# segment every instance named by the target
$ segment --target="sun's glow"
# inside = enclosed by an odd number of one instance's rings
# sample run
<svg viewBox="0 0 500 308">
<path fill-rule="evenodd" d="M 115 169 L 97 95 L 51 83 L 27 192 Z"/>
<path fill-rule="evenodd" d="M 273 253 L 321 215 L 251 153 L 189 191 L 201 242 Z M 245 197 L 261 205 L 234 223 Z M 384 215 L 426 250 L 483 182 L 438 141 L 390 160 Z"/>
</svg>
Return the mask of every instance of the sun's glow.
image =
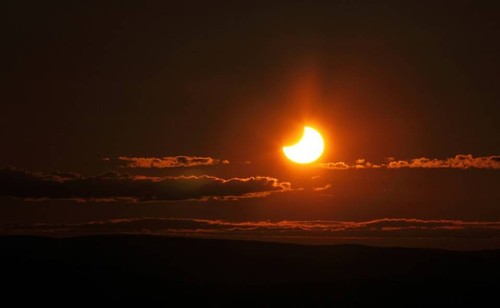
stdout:
<svg viewBox="0 0 500 308">
<path fill-rule="evenodd" d="M 296 163 L 302 164 L 306 164 L 311 163 L 317 160 L 322 154 L 324 150 L 324 143 L 323 139 L 321 135 L 318 131 L 311 127 L 305 126 L 303 135 L 300 141 L 293 145 L 282 147 L 283 151 L 287 158 Z"/>
</svg>

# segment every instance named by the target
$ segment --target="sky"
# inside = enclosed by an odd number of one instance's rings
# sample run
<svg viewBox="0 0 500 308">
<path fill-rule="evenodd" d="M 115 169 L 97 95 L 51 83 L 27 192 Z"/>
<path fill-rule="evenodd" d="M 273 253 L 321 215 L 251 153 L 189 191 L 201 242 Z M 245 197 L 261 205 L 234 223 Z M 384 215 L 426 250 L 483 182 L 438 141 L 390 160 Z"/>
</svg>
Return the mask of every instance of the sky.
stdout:
<svg viewBox="0 0 500 308">
<path fill-rule="evenodd" d="M 0 12 L 2 27 L 0 114 L 0 234 L 29 234 L 59 236 L 119 233 L 144 233 L 162 235 L 268 240 L 315 244 L 356 243 L 373 245 L 467 249 L 500 248 L 500 172 L 499 47 L 498 4 L 477 1 L 409 2 L 391 1 L 186 1 L 179 4 L 161 1 L 121 2 L 5 1 Z M 297 166 L 283 155 L 282 148 L 299 140 L 305 124 L 318 129 L 325 139 L 325 152 L 316 163 Z"/>
</svg>

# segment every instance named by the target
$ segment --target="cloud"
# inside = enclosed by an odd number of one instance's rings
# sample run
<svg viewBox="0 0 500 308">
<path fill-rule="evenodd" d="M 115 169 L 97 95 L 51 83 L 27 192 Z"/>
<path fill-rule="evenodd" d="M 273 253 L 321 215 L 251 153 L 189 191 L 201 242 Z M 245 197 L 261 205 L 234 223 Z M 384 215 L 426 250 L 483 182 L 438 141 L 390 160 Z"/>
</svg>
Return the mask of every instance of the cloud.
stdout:
<svg viewBox="0 0 500 308">
<path fill-rule="evenodd" d="M 344 162 L 340 161 L 341 162 L 335 162 L 319 163 L 315 166 L 326 169 L 341 170 L 351 169 L 351 166 Z"/>
<path fill-rule="evenodd" d="M 275 178 L 262 176 L 224 179 L 208 175 L 196 176 L 176 176 L 156 177 L 140 176 L 111 172 L 97 176 L 85 177 L 77 174 L 63 173 L 32 173 L 22 170 L 11 168 L 0 169 L 0 195 L 30 199 L 70 199 L 84 201 L 92 200 L 101 201 L 115 201 L 119 200 L 133 202 L 163 201 L 186 200 L 229 199 L 261 197 L 274 192 L 280 192 L 290 190 L 290 183 L 282 182 Z"/>
<path fill-rule="evenodd" d="M 207 166 L 219 164 L 229 164 L 229 160 L 223 160 L 210 157 L 186 156 L 160 157 L 162 158 L 150 157 L 131 157 L 121 156 L 117 158 L 119 162 L 123 167 L 132 168 L 167 168 L 184 167 Z M 108 158 L 104 158 L 103 161 L 112 161 Z"/>
<path fill-rule="evenodd" d="M 376 169 L 387 167 L 386 166 L 385 164 L 375 164 L 365 161 L 365 159 L 357 159 L 354 164 L 350 164 L 342 161 L 336 162 L 319 163 L 315 165 L 316 167 L 324 169 L 337 170 L 359 169 L 365 169 L 369 168 Z"/>
<path fill-rule="evenodd" d="M 140 218 L 136 219 L 121 219 L 73 224 L 44 224 L 24 225 L 12 224 L 0 225 L 0 234 L 31 234 L 64 236 L 96 234 L 107 234 L 126 233 L 219 238 L 260 239 L 306 243 L 323 239 L 332 242 L 360 242 L 385 240 L 392 244 L 396 240 L 403 240 L 402 244 L 410 239 L 415 241 L 444 239 L 448 242 L 459 240 L 466 244 L 476 241 L 490 245 L 495 242 L 500 249 L 500 222 L 489 222 L 450 220 L 428 220 L 408 218 L 388 218 L 366 221 L 324 221 L 320 220 L 306 221 L 248 221 L 240 222 L 220 220 L 178 218 Z"/>
<path fill-rule="evenodd" d="M 336 170 L 378 168 L 394 169 L 407 168 L 425 168 L 430 169 L 441 168 L 464 169 L 474 168 L 479 169 L 500 169 L 500 156 L 473 157 L 470 153 L 466 155 L 460 154 L 454 157 L 445 159 L 433 159 L 424 157 L 407 160 L 397 160 L 392 157 L 387 158 L 387 163 L 375 164 L 365 161 L 365 159 L 358 159 L 354 164 L 350 164 L 343 162 L 318 163 L 316 167 Z"/>
<path fill-rule="evenodd" d="M 318 187 L 314 187 L 313 190 L 314 191 L 322 191 L 327 190 L 331 188 L 331 184 L 326 184 L 326 185 Z"/>
<path fill-rule="evenodd" d="M 447 168 L 466 169 L 470 168 L 485 169 L 500 169 L 500 156 L 474 157 L 470 154 L 466 155 L 456 155 L 455 157 L 442 160 L 438 159 L 431 159 L 423 157 L 421 158 L 416 158 L 408 161 L 400 160 L 393 160 L 388 162 L 387 168 L 391 169 L 398 168 Z"/>
</svg>

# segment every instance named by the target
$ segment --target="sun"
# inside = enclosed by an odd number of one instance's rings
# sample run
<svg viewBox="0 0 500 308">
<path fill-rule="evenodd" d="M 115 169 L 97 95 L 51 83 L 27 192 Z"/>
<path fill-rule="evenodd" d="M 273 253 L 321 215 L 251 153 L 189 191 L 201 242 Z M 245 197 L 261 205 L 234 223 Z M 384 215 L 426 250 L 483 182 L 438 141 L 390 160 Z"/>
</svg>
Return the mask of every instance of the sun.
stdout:
<svg viewBox="0 0 500 308">
<path fill-rule="evenodd" d="M 308 164 L 313 162 L 317 160 L 322 154 L 324 150 L 324 143 L 323 139 L 321 135 L 318 131 L 311 127 L 305 125 L 303 135 L 300 141 L 295 144 L 290 146 L 286 146 L 282 148 L 284 153 L 287 158 L 296 163 L 303 164 Z"/>
</svg>

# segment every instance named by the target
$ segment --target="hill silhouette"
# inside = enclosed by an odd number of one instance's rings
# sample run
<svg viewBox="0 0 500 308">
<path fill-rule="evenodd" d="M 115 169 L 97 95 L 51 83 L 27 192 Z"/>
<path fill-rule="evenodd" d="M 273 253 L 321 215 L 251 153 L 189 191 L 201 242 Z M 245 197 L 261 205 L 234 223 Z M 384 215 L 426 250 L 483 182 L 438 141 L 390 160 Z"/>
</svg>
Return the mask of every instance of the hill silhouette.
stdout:
<svg viewBox="0 0 500 308">
<path fill-rule="evenodd" d="M 199 305 L 208 306 L 322 306 L 326 305 L 349 306 L 378 303 L 395 304 L 406 307 L 437 304 L 475 305 L 496 299 L 499 288 L 498 278 L 500 274 L 500 250 L 484 251 L 456 251 L 398 248 L 385 248 L 351 245 L 317 246 L 246 241 L 159 237 L 142 235 L 115 235 L 111 236 L 94 236 L 59 239 L 40 237 L 12 236 L 0 237 L 0 270 L 4 284 L 1 293 L 4 300 L 14 300 L 19 304 L 30 301 L 50 303 L 73 304 L 106 302 L 127 303 L 160 303 L 173 306 Z"/>
</svg>

